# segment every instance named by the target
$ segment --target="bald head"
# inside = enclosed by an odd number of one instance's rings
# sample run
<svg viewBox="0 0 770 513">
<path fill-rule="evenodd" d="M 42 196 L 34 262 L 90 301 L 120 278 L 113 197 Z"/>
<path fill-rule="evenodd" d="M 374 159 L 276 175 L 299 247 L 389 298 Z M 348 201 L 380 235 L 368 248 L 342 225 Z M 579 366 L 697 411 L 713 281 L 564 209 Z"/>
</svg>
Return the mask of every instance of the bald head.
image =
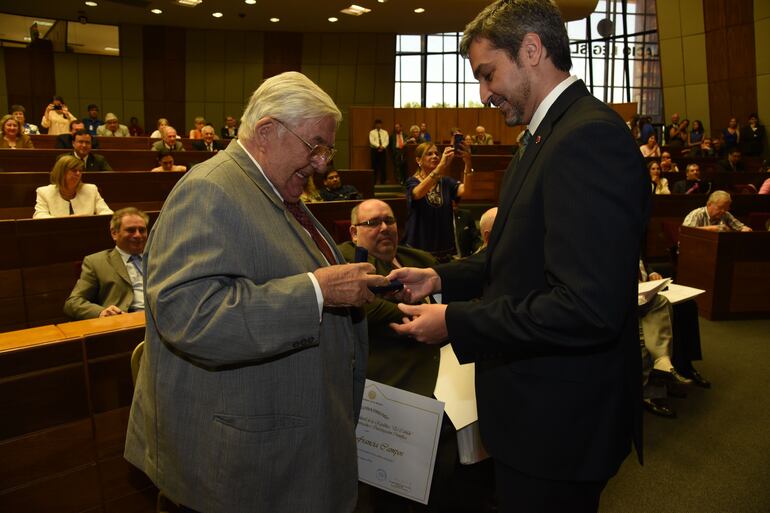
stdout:
<svg viewBox="0 0 770 513">
<path fill-rule="evenodd" d="M 486 247 L 489 241 L 489 237 L 497 214 L 498 208 L 494 207 L 485 212 L 481 217 L 480 222 L 480 229 L 482 237 L 483 243 L 483 247 Z"/>
<path fill-rule="evenodd" d="M 355 244 L 368 250 L 369 254 L 375 258 L 384 262 L 392 262 L 396 255 L 398 239 L 398 231 L 393 212 L 388 203 L 375 199 L 370 199 L 359 204 L 351 211 L 351 225 L 350 230 L 351 238 Z"/>
</svg>

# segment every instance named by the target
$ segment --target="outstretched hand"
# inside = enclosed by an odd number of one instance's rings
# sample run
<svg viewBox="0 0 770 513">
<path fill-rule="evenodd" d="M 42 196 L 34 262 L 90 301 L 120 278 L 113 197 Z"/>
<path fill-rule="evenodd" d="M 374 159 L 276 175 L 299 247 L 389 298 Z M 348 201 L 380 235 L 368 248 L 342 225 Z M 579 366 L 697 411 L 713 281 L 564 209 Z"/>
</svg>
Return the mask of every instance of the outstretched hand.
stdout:
<svg viewBox="0 0 770 513">
<path fill-rule="evenodd" d="M 445 312 L 448 305 L 438 304 L 431 304 L 409 305 L 401 303 L 397 306 L 406 316 L 402 319 L 402 324 L 392 323 L 389 325 L 396 333 L 412 337 L 421 342 L 429 344 L 434 344 L 442 342 L 447 339 L 448 335 L 445 319 Z"/>
</svg>

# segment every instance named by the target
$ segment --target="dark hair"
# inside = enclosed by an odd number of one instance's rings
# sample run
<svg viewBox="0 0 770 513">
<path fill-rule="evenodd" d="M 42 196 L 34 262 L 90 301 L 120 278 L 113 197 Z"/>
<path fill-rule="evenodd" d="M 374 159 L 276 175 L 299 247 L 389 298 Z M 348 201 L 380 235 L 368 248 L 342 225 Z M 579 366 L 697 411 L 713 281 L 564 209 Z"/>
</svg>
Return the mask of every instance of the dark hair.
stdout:
<svg viewBox="0 0 770 513">
<path fill-rule="evenodd" d="M 73 139 L 78 136 L 87 136 L 92 137 L 91 133 L 84 129 L 78 129 L 73 135 Z"/>
<path fill-rule="evenodd" d="M 339 172 L 334 168 L 327 168 L 323 174 L 322 176 L 324 181 L 328 179 L 328 175 L 332 172 L 334 172 L 338 174 L 339 176 Z"/>
<path fill-rule="evenodd" d="M 25 113 L 25 109 L 24 106 L 18 104 L 16 105 L 12 105 L 10 111 L 10 113 L 19 112 Z"/>
<path fill-rule="evenodd" d="M 528 33 L 534 33 L 539 36 L 548 56 L 558 70 L 568 72 L 572 66 L 568 35 L 558 7 L 548 0 L 498 0 L 484 9 L 477 17 L 466 26 L 460 45 L 460 53 L 467 58 L 471 43 L 478 39 L 487 39 L 493 47 L 504 50 L 515 63 L 519 65 L 518 54 L 524 36 Z"/>
<path fill-rule="evenodd" d="M 53 101 L 57 101 L 57 100 L 62 103 L 64 103 L 64 101 L 63 97 L 56 95 L 57 96 L 53 96 Z"/>
<path fill-rule="evenodd" d="M 88 110 L 94 109 L 99 110 L 99 107 L 95 104 L 88 104 L 87 109 Z"/>
<path fill-rule="evenodd" d="M 157 159 L 159 163 L 164 157 L 168 155 L 173 157 L 173 152 L 164 147 L 165 148 L 163 148 L 157 152 Z"/>
<path fill-rule="evenodd" d="M 76 124 L 83 124 L 84 126 L 84 122 L 82 120 L 76 119 L 72 119 L 69 124 L 70 130 L 71 130 L 73 125 Z"/>
</svg>

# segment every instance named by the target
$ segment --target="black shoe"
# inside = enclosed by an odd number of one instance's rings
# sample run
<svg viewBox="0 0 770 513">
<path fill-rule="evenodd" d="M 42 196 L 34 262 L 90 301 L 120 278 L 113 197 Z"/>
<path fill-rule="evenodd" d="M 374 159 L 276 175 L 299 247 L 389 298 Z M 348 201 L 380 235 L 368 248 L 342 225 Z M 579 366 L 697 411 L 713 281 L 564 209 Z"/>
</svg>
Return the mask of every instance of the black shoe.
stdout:
<svg viewBox="0 0 770 513">
<path fill-rule="evenodd" d="M 691 379 L 694 383 L 696 385 L 703 388 L 711 388 L 711 383 L 707 380 L 701 375 L 700 375 L 698 371 L 693 368 L 689 374 Z"/>
<path fill-rule="evenodd" d="M 643 405 L 647 411 L 655 415 L 667 418 L 676 418 L 676 412 L 671 408 L 667 405 L 660 399 L 643 399 Z"/>
<path fill-rule="evenodd" d="M 694 380 L 686 377 L 681 374 L 673 367 L 672 367 L 669 372 L 671 378 L 673 382 L 688 385 L 693 384 Z"/>
</svg>

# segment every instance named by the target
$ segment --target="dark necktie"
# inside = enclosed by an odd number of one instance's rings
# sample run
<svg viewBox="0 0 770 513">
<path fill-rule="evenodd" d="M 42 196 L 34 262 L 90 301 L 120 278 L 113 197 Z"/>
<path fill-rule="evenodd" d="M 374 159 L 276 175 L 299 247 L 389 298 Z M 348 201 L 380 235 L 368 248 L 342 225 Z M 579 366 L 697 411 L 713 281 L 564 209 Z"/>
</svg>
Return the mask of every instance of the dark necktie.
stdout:
<svg viewBox="0 0 770 513">
<path fill-rule="evenodd" d="M 208 144 L 206 145 L 207 147 L 207 151 L 211 152 L 212 150 L 213 152 L 212 144 Z"/>
<path fill-rule="evenodd" d="M 379 128 L 378 130 L 377 128 L 377 133 L 379 145 L 379 147 L 382 147 L 382 139 Z"/>
<path fill-rule="evenodd" d="M 295 203 L 291 203 L 284 201 L 286 207 L 299 223 L 310 235 L 313 240 L 328 262 L 332 265 L 337 263 L 336 259 L 328 243 L 315 226 L 307 213 L 302 207 L 299 202 Z"/>
</svg>

